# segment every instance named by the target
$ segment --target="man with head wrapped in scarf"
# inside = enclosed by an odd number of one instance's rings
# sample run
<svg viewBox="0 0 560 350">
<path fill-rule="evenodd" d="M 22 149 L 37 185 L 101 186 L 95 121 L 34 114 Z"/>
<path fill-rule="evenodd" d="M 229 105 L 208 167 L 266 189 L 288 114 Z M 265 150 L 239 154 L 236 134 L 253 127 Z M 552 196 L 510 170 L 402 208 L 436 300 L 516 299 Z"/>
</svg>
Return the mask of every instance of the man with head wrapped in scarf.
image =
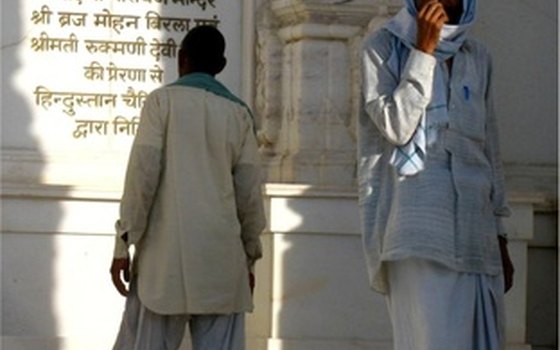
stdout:
<svg viewBox="0 0 560 350">
<path fill-rule="evenodd" d="M 366 37 L 362 57 L 363 69 L 362 106 L 359 123 L 358 171 L 363 244 L 372 287 L 385 295 L 393 327 L 395 350 L 501 349 L 504 345 L 503 295 L 512 285 L 513 269 L 507 249 L 507 241 L 502 219 L 510 213 L 505 197 L 503 173 L 500 159 L 497 125 L 492 99 L 492 68 L 490 54 L 480 43 L 466 37 L 475 19 L 477 0 L 406 0 L 406 6 L 382 28 Z"/>
</svg>

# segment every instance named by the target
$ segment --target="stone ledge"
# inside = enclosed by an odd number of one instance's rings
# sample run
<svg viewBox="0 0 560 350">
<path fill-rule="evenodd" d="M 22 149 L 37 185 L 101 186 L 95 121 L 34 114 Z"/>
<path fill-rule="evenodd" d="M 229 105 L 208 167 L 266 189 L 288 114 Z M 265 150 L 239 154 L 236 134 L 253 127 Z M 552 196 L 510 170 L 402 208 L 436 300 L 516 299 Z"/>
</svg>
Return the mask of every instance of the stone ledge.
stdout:
<svg viewBox="0 0 560 350">
<path fill-rule="evenodd" d="M 292 25 L 305 22 L 324 23 L 334 23 L 345 24 L 350 23 L 358 25 L 365 25 L 378 11 L 379 6 L 364 4 L 356 4 L 339 2 L 323 3 L 317 1 L 313 2 L 298 0 L 272 0 L 271 7 L 280 20 L 283 25 Z"/>
<path fill-rule="evenodd" d="M 27 199 L 32 200 L 39 199 L 62 200 L 76 200 L 105 201 L 112 202 L 120 200 L 122 192 L 117 190 L 109 190 L 97 188 L 77 186 L 72 186 L 52 184 L 32 184 L 3 182 L 0 194 L 0 198 L 13 199 Z"/>
</svg>

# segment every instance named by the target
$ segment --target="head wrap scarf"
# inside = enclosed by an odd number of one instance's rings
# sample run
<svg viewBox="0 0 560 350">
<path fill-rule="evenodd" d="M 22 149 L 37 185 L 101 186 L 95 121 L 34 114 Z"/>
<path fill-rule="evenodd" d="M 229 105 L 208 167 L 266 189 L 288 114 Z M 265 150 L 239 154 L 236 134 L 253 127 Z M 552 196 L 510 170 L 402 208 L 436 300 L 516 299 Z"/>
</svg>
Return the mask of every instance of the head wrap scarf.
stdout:
<svg viewBox="0 0 560 350">
<path fill-rule="evenodd" d="M 424 169 L 427 144 L 435 141 L 436 135 L 428 132 L 427 123 L 448 121 L 446 88 L 443 71 L 444 67 L 441 63 L 454 56 L 460 49 L 467 37 L 468 30 L 475 21 L 476 5 L 476 0 L 463 0 L 463 11 L 458 24 L 445 24 L 441 30 L 439 43 L 434 53 L 438 63 L 434 76 L 434 83 L 431 101 L 418 126 L 412 138 L 406 145 L 396 148 L 390 161 L 400 176 L 411 176 Z M 383 27 L 394 35 L 410 50 L 416 48 L 417 36 L 417 18 L 418 11 L 414 0 L 405 0 L 406 6 Z M 396 50 L 391 55 L 388 63 L 389 67 L 393 68 L 397 71 L 404 54 L 404 50 Z"/>
<path fill-rule="evenodd" d="M 453 56 L 459 49 L 466 38 L 468 30 L 474 22 L 476 9 L 476 0 L 463 0 L 463 11 L 459 23 L 455 25 L 445 24 L 442 29 L 440 36 L 440 41 L 436 50 L 435 55 L 439 60 L 445 60 Z M 405 0 L 406 5 L 385 27 L 402 40 L 405 45 L 410 48 L 415 47 L 417 38 L 417 23 L 416 18 L 418 14 L 418 10 L 416 9 L 415 0 Z"/>
</svg>

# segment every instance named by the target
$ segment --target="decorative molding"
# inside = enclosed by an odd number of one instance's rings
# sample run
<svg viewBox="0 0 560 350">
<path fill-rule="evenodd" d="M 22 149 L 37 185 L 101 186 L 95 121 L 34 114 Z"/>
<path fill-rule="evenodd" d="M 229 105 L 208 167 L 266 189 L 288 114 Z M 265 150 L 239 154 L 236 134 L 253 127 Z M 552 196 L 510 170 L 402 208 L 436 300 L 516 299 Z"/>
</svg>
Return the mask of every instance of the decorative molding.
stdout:
<svg viewBox="0 0 560 350">
<path fill-rule="evenodd" d="M 256 24 L 257 31 L 256 35 L 255 52 L 256 59 L 255 64 L 255 113 L 259 118 L 260 124 L 260 128 L 258 132 L 258 141 L 263 153 L 270 155 L 274 154 L 274 146 L 278 141 L 282 124 L 282 78 L 283 62 L 282 43 L 278 35 L 278 25 L 277 20 L 268 6 L 260 6 L 256 17 L 258 20 Z"/>
<path fill-rule="evenodd" d="M 287 26 L 280 29 L 279 34 L 280 38 L 286 43 L 305 39 L 328 40 L 346 40 L 357 35 L 364 27 L 357 25 L 333 24 L 302 23 L 291 26 Z"/>
<path fill-rule="evenodd" d="M 333 187 L 319 187 L 309 184 L 295 184 L 273 183 L 269 183 L 265 185 L 265 196 L 270 197 L 297 197 L 320 198 L 342 198 L 346 199 L 351 198 L 357 198 L 357 194 L 356 190 Z"/>
<path fill-rule="evenodd" d="M 505 163 L 504 168 L 506 184 L 506 188 L 510 201 L 515 202 L 525 202 L 534 204 L 537 210 L 554 211 L 558 211 L 558 166 L 545 164 L 521 164 Z"/>
<path fill-rule="evenodd" d="M 41 169 L 45 169 L 49 162 L 61 162 L 75 164 L 77 158 L 62 155 L 45 157 L 36 151 L 22 150 L 2 150 L 2 183 L 0 195 L 3 198 L 35 198 L 104 200 L 111 201 L 120 200 L 121 187 L 93 186 L 89 183 L 83 184 L 78 183 L 74 184 L 46 183 L 41 182 Z M 505 164 L 506 188 L 509 199 L 512 203 L 525 203 L 535 205 L 537 209 L 548 210 L 557 210 L 558 194 L 558 168 L 554 165 L 518 165 Z M 302 184 L 270 182 L 265 185 L 265 195 L 271 197 L 306 197 L 329 198 L 352 198 L 357 197 L 355 186 L 321 186 L 310 184 Z M 21 174 L 27 174 L 39 171 L 33 175 L 21 176 Z M 103 159 L 104 164 L 109 160 Z"/>
<path fill-rule="evenodd" d="M 257 16 L 257 57 L 256 110 L 262 117 L 262 127 L 259 131 L 258 136 L 268 179 L 275 182 L 311 183 L 322 186 L 340 186 L 351 187 L 354 182 L 356 136 L 355 132 L 357 100 L 356 87 L 359 80 L 357 54 L 359 50 L 362 35 L 376 17 L 388 18 L 402 7 L 401 0 L 271 0 L 261 2 Z"/>
<path fill-rule="evenodd" d="M 242 80 L 241 82 L 242 96 L 245 102 L 252 108 L 254 107 L 254 92 L 255 86 L 254 82 L 255 76 L 255 54 L 254 56 L 255 48 L 255 0 L 243 0 L 242 25 L 241 48 L 243 58 L 242 69 Z"/>
<path fill-rule="evenodd" d="M 56 200 L 77 200 L 114 202 L 120 200 L 122 193 L 121 191 L 78 186 L 72 186 L 49 184 L 35 184 L 5 183 L 3 182 L 0 194 L 0 198 L 5 199 L 18 199 L 39 200 L 43 199 Z"/>
<path fill-rule="evenodd" d="M 37 187 L 59 185 L 75 188 L 91 188 L 101 192 L 108 191 L 119 191 L 122 186 L 128 158 L 128 152 L 118 153 L 106 153 L 94 152 L 77 154 L 71 152 L 43 154 L 37 150 L 2 149 L 1 157 L 1 173 L 3 192 L 5 187 L 35 188 Z"/>
<path fill-rule="evenodd" d="M 306 22 L 329 24 L 349 24 L 357 26 L 365 26 L 372 17 L 389 13 L 394 13 L 403 5 L 396 1 L 392 0 L 376 1 L 347 1 L 341 0 L 321 1 L 291 0 L 271 0 L 271 7 L 278 17 L 283 27 Z"/>
</svg>

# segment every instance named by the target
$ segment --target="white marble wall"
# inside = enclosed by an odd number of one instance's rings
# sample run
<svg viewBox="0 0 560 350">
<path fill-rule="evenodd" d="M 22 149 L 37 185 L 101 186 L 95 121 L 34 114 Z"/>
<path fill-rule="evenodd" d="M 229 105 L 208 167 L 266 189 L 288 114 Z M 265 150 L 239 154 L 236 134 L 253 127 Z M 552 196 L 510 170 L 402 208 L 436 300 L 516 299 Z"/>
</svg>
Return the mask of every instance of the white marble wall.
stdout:
<svg viewBox="0 0 560 350">
<path fill-rule="evenodd" d="M 270 215 L 270 232 L 267 236 L 267 259 L 258 267 L 259 285 L 257 292 L 257 300 L 270 302 L 259 303 L 255 315 L 256 335 L 259 339 L 269 337 L 268 349 L 391 349 L 391 329 L 383 297 L 371 291 L 369 287 L 363 258 L 358 220 L 357 198 L 355 193 L 306 185 L 268 184 L 266 194 Z M 511 197 L 513 215 L 506 223 L 510 236 L 510 248 L 516 269 L 516 284 L 506 298 L 507 325 L 506 330 L 508 349 L 531 349 L 526 340 L 527 324 L 526 312 L 527 302 L 527 243 L 533 235 L 533 208 L 545 202 L 544 198 Z"/>
<path fill-rule="evenodd" d="M 257 266 L 256 310 L 248 319 L 248 349 L 391 349 L 391 330 L 383 298 L 369 289 L 362 253 L 356 194 L 352 191 L 330 190 L 307 185 L 270 184 L 266 188 L 266 200 L 270 226 L 264 236 L 265 257 Z M 116 213 L 118 193 L 100 193 L 72 191 L 65 188 L 52 188 L 43 190 L 5 189 L 2 228 L 3 344 L 5 349 L 97 349 L 110 347 L 117 329 L 124 301 L 110 286 L 108 271 L 112 244 L 112 219 Z M 512 241 L 510 245 L 516 268 L 516 285 L 507 298 L 509 349 L 525 349 L 527 288 L 527 239 L 533 235 L 533 206 L 544 202 L 542 198 L 513 198 L 513 217 L 508 223 Z"/>
<path fill-rule="evenodd" d="M 2 259 L 2 349 L 16 350 L 33 349 L 97 349 L 110 348 L 119 323 L 119 317 L 123 307 L 123 299 L 115 293 L 110 283 L 109 268 L 112 252 L 112 227 L 118 203 L 116 193 L 109 197 L 100 194 L 78 193 L 66 187 L 34 188 L 11 188 L 3 184 L 1 255 Z"/>
</svg>

